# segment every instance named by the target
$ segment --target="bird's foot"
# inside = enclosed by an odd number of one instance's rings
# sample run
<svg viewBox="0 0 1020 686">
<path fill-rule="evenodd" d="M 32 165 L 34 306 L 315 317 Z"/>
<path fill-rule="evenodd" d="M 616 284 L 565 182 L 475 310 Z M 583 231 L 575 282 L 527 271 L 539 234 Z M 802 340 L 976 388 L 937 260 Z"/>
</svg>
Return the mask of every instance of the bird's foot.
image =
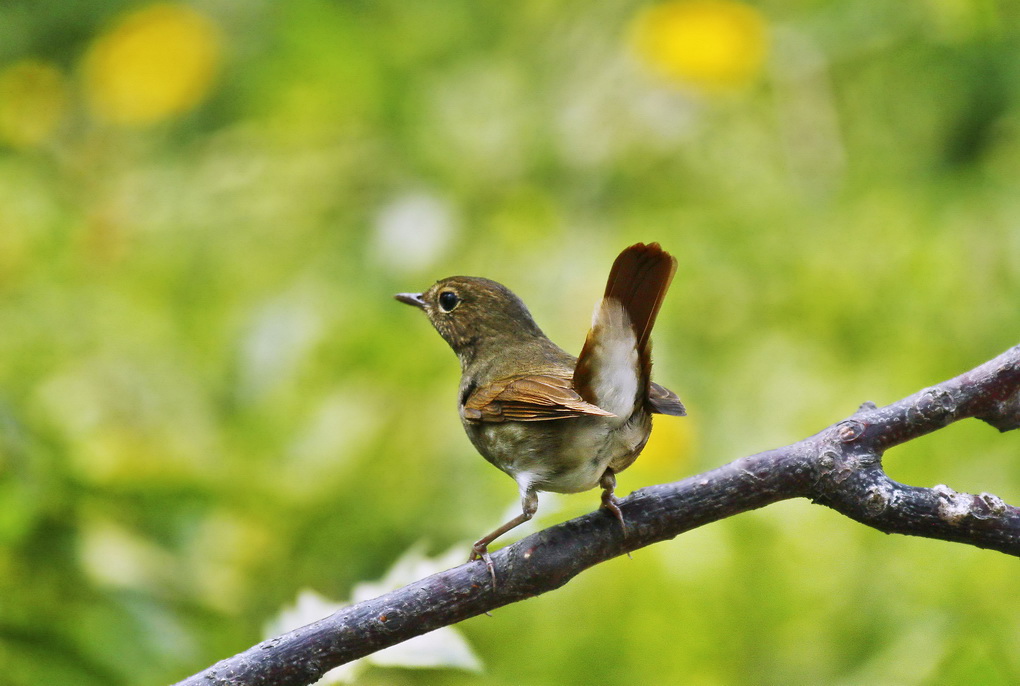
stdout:
<svg viewBox="0 0 1020 686">
<path fill-rule="evenodd" d="M 477 542 L 472 547 L 472 551 L 467 562 L 472 562 L 476 560 L 480 560 L 484 562 L 488 570 L 492 581 L 494 591 L 496 587 L 496 576 L 493 562 L 487 548 L 487 544 Z"/>
<path fill-rule="evenodd" d="M 602 494 L 602 502 L 601 507 L 607 510 L 615 516 L 619 523 L 623 532 L 625 538 L 628 533 L 628 529 L 621 510 L 618 504 L 618 500 L 612 491 L 608 490 L 604 490 Z"/>
<path fill-rule="evenodd" d="M 627 538 L 628 530 L 622 512 L 618 504 L 619 502 L 615 495 L 616 478 L 612 469 L 606 469 L 600 480 L 600 485 L 602 489 L 601 501 L 602 503 L 601 507 L 610 511 L 616 518 L 620 524 L 624 537 Z"/>
</svg>

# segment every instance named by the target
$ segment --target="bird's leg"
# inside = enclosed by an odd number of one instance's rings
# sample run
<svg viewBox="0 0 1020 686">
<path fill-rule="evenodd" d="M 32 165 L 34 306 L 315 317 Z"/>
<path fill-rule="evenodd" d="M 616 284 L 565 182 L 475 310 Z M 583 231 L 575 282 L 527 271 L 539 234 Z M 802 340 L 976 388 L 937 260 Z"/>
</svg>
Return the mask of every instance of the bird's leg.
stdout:
<svg viewBox="0 0 1020 686">
<path fill-rule="evenodd" d="M 627 535 L 627 527 L 625 522 L 615 494 L 616 481 L 615 474 L 612 469 L 607 468 L 602 476 L 600 480 L 600 485 L 603 489 L 601 499 L 602 503 L 601 507 L 610 511 L 616 517 L 620 524 L 625 538 Z"/>
<path fill-rule="evenodd" d="M 516 527 L 531 519 L 537 511 L 538 505 L 537 492 L 529 487 L 522 494 L 522 513 L 480 539 L 473 544 L 469 562 L 480 559 L 485 563 L 492 579 L 494 590 L 496 585 L 496 577 L 493 563 L 487 549 L 489 543 Z"/>
</svg>

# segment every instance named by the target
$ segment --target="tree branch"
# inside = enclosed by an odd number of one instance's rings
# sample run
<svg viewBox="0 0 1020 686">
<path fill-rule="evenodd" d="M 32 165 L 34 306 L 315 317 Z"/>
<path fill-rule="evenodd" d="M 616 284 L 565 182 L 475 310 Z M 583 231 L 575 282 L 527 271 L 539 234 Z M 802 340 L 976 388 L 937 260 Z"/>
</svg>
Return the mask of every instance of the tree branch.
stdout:
<svg viewBox="0 0 1020 686">
<path fill-rule="evenodd" d="M 971 371 L 881 408 L 866 402 L 853 416 L 795 444 L 745 457 L 698 476 L 641 489 L 619 502 L 629 527 L 626 539 L 613 515 L 599 510 L 539 532 L 492 554 L 499 582 L 494 590 L 484 563 L 474 562 L 439 573 L 377 598 L 347 607 L 322 620 L 257 645 L 181 682 L 177 686 L 246 685 L 300 685 L 314 683 L 329 669 L 432 630 L 558 588 L 588 567 L 712 522 L 785 499 L 803 497 L 832 508 L 857 521 L 880 530 L 965 543 L 1020 556 L 1020 511 L 993 494 L 960 494 L 941 484 L 930 489 L 904 485 L 890 479 L 881 468 L 883 451 L 964 418 L 977 417 L 1002 431 L 1020 428 L 1020 344 Z"/>
</svg>

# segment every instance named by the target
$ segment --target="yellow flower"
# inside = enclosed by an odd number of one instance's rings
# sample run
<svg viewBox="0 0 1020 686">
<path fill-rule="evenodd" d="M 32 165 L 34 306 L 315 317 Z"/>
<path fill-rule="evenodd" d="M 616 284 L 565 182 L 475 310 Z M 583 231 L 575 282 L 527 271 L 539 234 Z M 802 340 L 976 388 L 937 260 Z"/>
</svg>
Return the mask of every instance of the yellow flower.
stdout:
<svg viewBox="0 0 1020 686">
<path fill-rule="evenodd" d="M 745 85 L 760 73 L 768 48 L 766 24 L 761 14 L 754 7 L 732 0 L 675 0 L 645 8 L 634 19 L 631 32 L 632 45 L 639 58 L 651 69 L 671 79 L 686 83 L 707 91 L 717 91 Z"/>
<path fill-rule="evenodd" d="M 207 95 L 220 64 L 220 33 L 207 17 L 184 5 L 160 2 L 125 15 L 108 31 L 96 39 L 87 56 L 85 64 L 86 89 L 92 108 L 98 116 L 112 123 L 131 125 L 150 124 L 193 108 Z"/>
<path fill-rule="evenodd" d="M 648 443 L 637 460 L 627 473 L 631 477 L 625 480 L 627 484 L 645 485 L 678 479 L 685 475 L 697 442 L 697 425 L 690 417 L 681 418 L 658 416 L 653 419 L 653 428 Z"/>
<path fill-rule="evenodd" d="M 0 140 L 14 147 L 24 148 L 39 145 L 49 138 L 60 123 L 66 110 L 67 92 L 64 77 L 56 67 L 48 63 L 32 60 L 24 60 L 15 63 L 0 71 Z"/>
</svg>

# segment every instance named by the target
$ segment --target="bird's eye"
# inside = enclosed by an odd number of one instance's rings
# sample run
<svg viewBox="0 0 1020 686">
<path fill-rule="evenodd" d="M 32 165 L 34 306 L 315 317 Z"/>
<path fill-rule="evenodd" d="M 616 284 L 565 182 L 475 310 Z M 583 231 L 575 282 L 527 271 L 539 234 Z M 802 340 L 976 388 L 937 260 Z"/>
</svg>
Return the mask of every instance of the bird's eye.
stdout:
<svg viewBox="0 0 1020 686">
<path fill-rule="evenodd" d="M 440 309 L 444 312 L 451 312 L 461 302 L 457 294 L 452 291 L 445 291 L 439 294 L 438 302 Z"/>
</svg>

